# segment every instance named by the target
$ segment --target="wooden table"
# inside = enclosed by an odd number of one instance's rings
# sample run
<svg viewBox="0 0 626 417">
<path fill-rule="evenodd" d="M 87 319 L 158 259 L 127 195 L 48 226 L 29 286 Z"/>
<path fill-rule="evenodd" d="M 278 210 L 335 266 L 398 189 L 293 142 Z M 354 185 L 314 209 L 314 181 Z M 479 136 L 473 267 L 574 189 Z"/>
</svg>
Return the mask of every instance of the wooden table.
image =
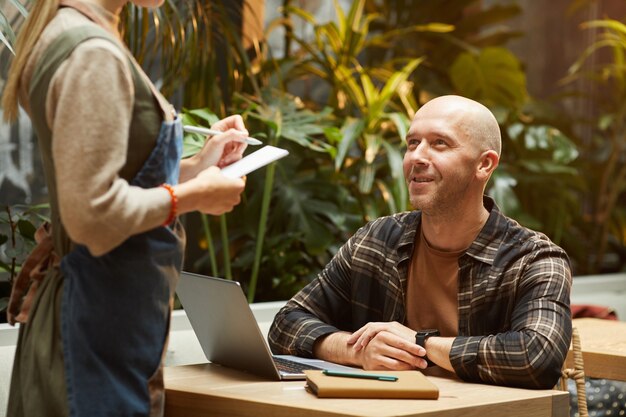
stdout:
<svg viewBox="0 0 626 417">
<path fill-rule="evenodd" d="M 583 356 L 585 377 L 602 378 L 626 381 L 626 322 L 588 318 L 574 319 L 573 324 L 578 330 L 580 337 Z M 571 349 L 567 358 L 567 366 L 573 368 L 573 355 Z"/>
<path fill-rule="evenodd" d="M 325 417 L 350 416 L 384 417 L 391 416 L 432 416 L 442 417 L 461 416 L 465 417 L 492 416 L 522 417 L 537 416 L 569 417 L 569 393 L 553 390 L 530 390 L 466 383 L 455 378 L 429 377 L 440 389 L 440 398 L 435 400 L 347 399 L 319 399 L 304 390 L 304 381 L 278 382 L 266 381 L 251 375 L 212 364 L 202 364 L 165 368 L 166 406 L 165 417 L 228 416 L 232 417 L 245 416 L 306 417 L 321 416 Z"/>
</svg>

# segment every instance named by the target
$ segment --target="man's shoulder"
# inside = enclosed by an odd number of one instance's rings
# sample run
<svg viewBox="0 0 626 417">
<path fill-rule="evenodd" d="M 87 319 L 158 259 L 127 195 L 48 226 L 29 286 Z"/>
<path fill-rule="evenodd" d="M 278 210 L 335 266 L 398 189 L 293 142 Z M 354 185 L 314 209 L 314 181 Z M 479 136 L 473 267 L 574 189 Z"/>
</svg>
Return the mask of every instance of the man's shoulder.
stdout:
<svg viewBox="0 0 626 417">
<path fill-rule="evenodd" d="M 386 246 L 396 246 L 406 241 L 412 241 L 418 224 L 420 220 L 420 214 L 416 211 L 408 211 L 380 217 L 370 221 L 359 229 L 355 236 L 360 239 L 366 239 L 372 241 L 386 242 Z"/>
<path fill-rule="evenodd" d="M 515 245 L 520 249 L 525 249 L 529 251 L 534 251 L 542 249 L 546 249 L 564 253 L 563 249 L 551 240 L 548 236 L 543 233 L 522 225 L 516 220 L 501 214 L 502 218 L 506 225 L 502 230 L 504 232 L 500 238 L 504 241 Z"/>
<path fill-rule="evenodd" d="M 419 211 L 407 211 L 377 218 L 368 222 L 364 227 L 371 231 L 392 231 L 401 232 L 412 226 L 416 225 L 420 217 Z"/>
</svg>

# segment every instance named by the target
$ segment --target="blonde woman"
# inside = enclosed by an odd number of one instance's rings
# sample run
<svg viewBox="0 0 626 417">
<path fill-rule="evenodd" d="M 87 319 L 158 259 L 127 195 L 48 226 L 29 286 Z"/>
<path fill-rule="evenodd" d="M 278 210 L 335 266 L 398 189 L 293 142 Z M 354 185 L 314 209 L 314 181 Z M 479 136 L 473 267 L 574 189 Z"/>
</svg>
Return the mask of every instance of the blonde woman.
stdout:
<svg viewBox="0 0 626 417">
<path fill-rule="evenodd" d="M 153 416 L 163 414 L 162 358 L 168 333 L 171 301 L 182 264 L 185 237 L 176 215 L 195 210 L 216 215 L 229 211 L 238 203 L 245 184 L 243 180 L 223 177 L 219 169 L 241 158 L 247 132 L 240 116 L 230 116 L 212 127 L 225 132 L 211 139 L 199 154 L 181 162 L 182 128 L 180 119 L 142 71 L 123 44 L 118 33 L 119 13 L 128 0 L 48 0 L 35 2 L 19 36 L 2 103 L 6 119 L 16 118 L 18 102 L 26 110 L 35 126 L 47 181 L 51 208 L 51 225 L 38 230 L 38 244 L 15 283 L 7 315 L 10 322 L 21 322 L 12 378 L 8 410 L 8 416 Z M 136 6 L 157 7 L 164 0 L 132 0 Z"/>
</svg>

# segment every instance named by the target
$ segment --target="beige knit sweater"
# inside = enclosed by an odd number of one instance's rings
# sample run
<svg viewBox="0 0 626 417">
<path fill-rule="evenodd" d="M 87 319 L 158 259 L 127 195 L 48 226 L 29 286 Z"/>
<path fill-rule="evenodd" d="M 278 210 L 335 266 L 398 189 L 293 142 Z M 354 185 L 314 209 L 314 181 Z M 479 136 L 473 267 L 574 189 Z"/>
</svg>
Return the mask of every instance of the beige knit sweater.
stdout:
<svg viewBox="0 0 626 417">
<path fill-rule="evenodd" d="M 107 41 L 94 39 L 86 41 L 77 47 L 52 78 L 46 101 L 46 117 L 52 132 L 52 151 L 56 176 L 60 216 L 70 238 L 75 242 L 86 245 L 93 255 L 98 256 L 110 251 L 131 236 L 161 225 L 168 216 L 170 208 L 169 193 L 162 188 L 144 189 L 132 186 L 117 174 L 125 163 L 134 95 L 132 77 L 126 56 Z M 94 23 L 72 8 L 62 8 L 44 31 L 34 49 L 21 79 L 20 102 L 30 115 L 28 92 L 31 78 L 38 58 L 52 41 L 62 32 L 73 27 Z M 90 8 L 111 32 L 117 33 L 118 17 L 89 2 Z M 158 97 L 164 109 L 164 117 L 171 119 L 171 109 L 159 93 Z"/>
</svg>

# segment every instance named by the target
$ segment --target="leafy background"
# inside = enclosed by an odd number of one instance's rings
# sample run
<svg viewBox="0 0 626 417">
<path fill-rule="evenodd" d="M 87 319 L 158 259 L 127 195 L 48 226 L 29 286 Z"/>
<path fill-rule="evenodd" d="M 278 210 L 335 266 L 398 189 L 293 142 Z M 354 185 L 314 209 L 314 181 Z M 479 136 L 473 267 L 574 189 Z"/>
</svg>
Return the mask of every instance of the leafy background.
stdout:
<svg viewBox="0 0 626 417">
<path fill-rule="evenodd" d="M 482 102 L 496 114 L 503 134 L 503 158 L 487 189 L 507 215 L 544 233 L 569 252 L 577 275 L 619 271 L 626 269 L 626 193 L 625 68 L 626 28 L 621 21 L 607 18 L 586 22 L 580 31 L 593 31 L 593 39 L 558 81 L 559 94 L 546 99 L 532 96 L 527 89 L 527 69 L 508 44 L 527 35 L 506 25 L 524 13 L 519 2 L 496 2 L 461 0 L 332 2 L 332 20 L 321 19 L 294 1 L 283 1 L 277 18 L 256 34 L 242 31 L 244 15 L 259 12 L 259 5 L 229 1 L 169 0 L 157 12 L 126 7 L 121 22 L 127 44 L 169 98 L 183 111 L 185 123 L 206 126 L 229 113 L 241 113 L 253 135 L 267 143 L 288 149 L 291 156 L 249 176 L 242 203 L 231 213 L 217 218 L 195 214 L 185 216 L 189 239 L 186 269 L 241 281 L 251 302 L 288 298 L 319 272 L 341 245 L 364 222 L 383 215 L 409 209 L 400 160 L 404 152 L 403 140 L 414 112 L 428 99 L 444 94 L 460 94 Z M 32 245 L 31 230 L 13 226 L 25 221 L 35 224 L 30 206 L 14 208 L 0 226 L 4 270 L 14 261 L 16 271 L 29 245 L 12 246 L 10 237 L 20 236 Z M 12 20 L 0 18 L 1 41 L 11 45 L 22 15 L 14 12 Z M 581 115 L 566 105 L 573 97 L 591 104 L 595 111 Z M 186 156 L 200 147 L 204 138 L 191 134 L 185 138 Z M 571 1 L 572 11 L 585 7 L 588 1 Z M 278 35 L 283 41 L 271 49 L 267 40 Z M 579 89 L 582 81 L 593 88 Z"/>
</svg>

